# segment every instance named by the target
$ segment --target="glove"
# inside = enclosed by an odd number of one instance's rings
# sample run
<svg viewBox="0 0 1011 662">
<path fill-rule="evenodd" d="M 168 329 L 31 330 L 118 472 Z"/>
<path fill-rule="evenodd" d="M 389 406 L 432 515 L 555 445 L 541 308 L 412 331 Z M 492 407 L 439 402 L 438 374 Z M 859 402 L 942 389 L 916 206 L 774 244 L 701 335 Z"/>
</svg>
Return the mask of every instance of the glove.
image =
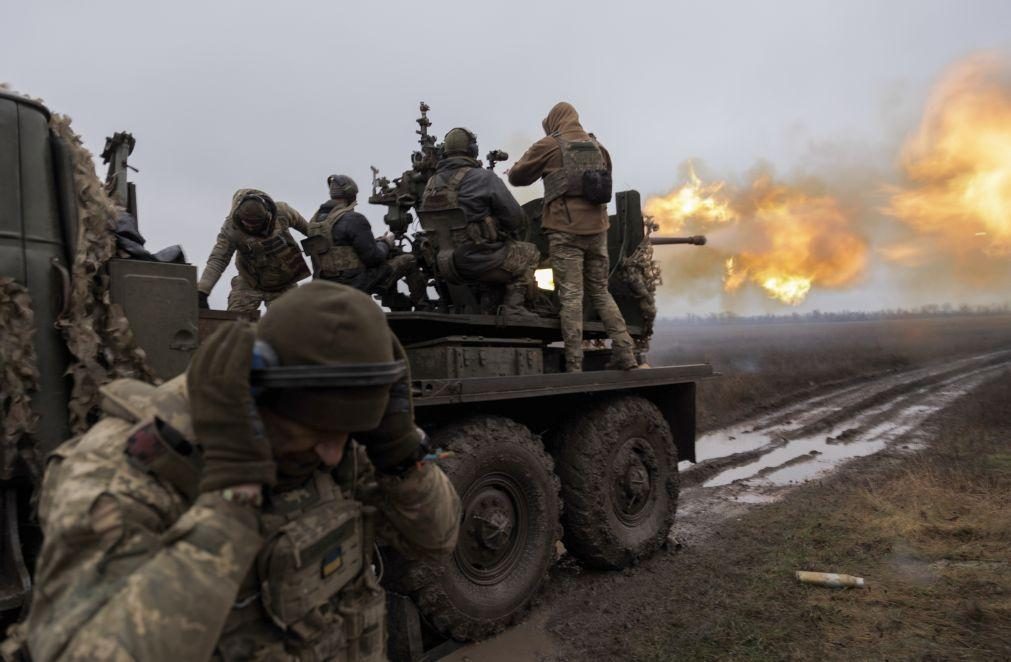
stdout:
<svg viewBox="0 0 1011 662">
<path fill-rule="evenodd" d="M 198 291 L 198 305 L 199 309 L 209 309 L 209 302 L 208 300 L 209 294 L 204 292 Z"/>
<path fill-rule="evenodd" d="M 364 445 L 368 458 L 380 473 L 401 475 L 414 466 L 426 453 L 427 436 L 414 422 L 413 403 L 410 387 L 410 375 L 408 371 L 403 378 L 391 387 L 388 406 L 378 427 L 366 433 L 356 433 L 355 438 Z M 394 358 L 406 360 L 406 354 L 398 340 L 394 338 Z"/>
<path fill-rule="evenodd" d="M 378 239 L 384 243 L 391 249 L 395 247 L 396 242 L 395 238 L 392 234 L 388 232 Z"/>
<path fill-rule="evenodd" d="M 243 321 L 222 326 L 203 343 L 193 356 L 187 375 L 187 385 L 196 440 L 203 447 L 204 469 L 200 484 L 200 492 L 216 491 L 232 486 L 254 483 L 273 485 L 276 481 L 276 467 L 273 454 L 251 392 L 250 375 L 255 337 L 252 326 Z"/>
</svg>

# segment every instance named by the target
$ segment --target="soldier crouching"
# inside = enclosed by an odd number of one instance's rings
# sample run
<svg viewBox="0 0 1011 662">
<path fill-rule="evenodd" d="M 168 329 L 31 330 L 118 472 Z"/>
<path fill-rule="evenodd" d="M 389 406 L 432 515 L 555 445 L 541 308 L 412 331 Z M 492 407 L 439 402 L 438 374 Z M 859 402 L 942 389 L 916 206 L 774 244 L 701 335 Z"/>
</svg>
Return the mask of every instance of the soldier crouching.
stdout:
<svg viewBox="0 0 1011 662">
<path fill-rule="evenodd" d="M 421 309 L 427 305 L 427 279 L 420 270 L 415 256 L 408 253 L 389 257 L 394 245 L 393 235 L 387 234 L 377 240 L 366 217 L 356 211 L 358 186 L 350 176 L 334 174 L 327 178 L 330 199 L 322 204 L 309 223 L 307 237 L 302 243 L 313 264 L 313 277 L 350 286 L 369 294 L 383 294 L 394 288 L 400 279 L 404 279 L 409 288 L 411 304 Z"/>
<path fill-rule="evenodd" d="M 476 134 L 465 128 L 457 126 L 445 135 L 443 154 L 426 186 L 420 207 L 429 217 L 449 226 L 454 224 L 454 215 L 462 219 L 462 225 L 451 230 L 452 250 L 452 265 L 448 265 L 455 276 L 464 281 L 498 283 L 505 285 L 502 301 L 502 313 L 509 316 L 532 318 L 539 317 L 525 306 L 534 282 L 534 274 L 542 256 L 534 244 L 516 238 L 525 223 L 525 215 L 520 205 L 495 173 L 482 167 L 477 159 L 479 151 Z"/>
<path fill-rule="evenodd" d="M 33 660 L 199 660 L 214 659 L 386 660 L 385 598 L 372 567 L 373 537 L 379 537 L 410 558 L 436 559 L 451 552 L 457 538 L 460 502 L 451 484 L 437 466 L 424 463 L 424 435 L 414 424 L 405 356 L 380 311 L 366 295 L 331 283 L 315 282 L 278 298 L 255 328 L 241 321 L 219 329 L 195 354 L 188 373 L 158 387 L 131 380 L 118 380 L 104 387 L 104 418 L 83 436 L 64 443 L 49 459 L 38 508 L 45 540 L 38 562 L 35 594 L 27 622 L 27 646 Z"/>
<path fill-rule="evenodd" d="M 292 227 L 304 234 L 308 231 L 307 222 L 295 209 L 283 202 L 276 202 L 264 192 L 254 189 L 239 189 L 233 196 L 231 209 L 223 224 L 198 284 L 200 308 L 208 308 L 208 296 L 229 264 L 234 253 L 238 252 L 236 263 L 239 274 L 232 279 L 227 310 L 246 313 L 258 311 L 261 303 L 268 305 L 310 274 L 298 246 L 290 232 Z"/>
</svg>

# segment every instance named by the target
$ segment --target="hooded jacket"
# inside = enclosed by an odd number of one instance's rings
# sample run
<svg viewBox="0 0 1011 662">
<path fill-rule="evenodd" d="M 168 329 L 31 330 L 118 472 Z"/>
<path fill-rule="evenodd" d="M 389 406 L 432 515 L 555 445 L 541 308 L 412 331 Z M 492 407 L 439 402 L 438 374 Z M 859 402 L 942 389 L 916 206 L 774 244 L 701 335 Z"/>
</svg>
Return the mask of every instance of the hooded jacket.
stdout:
<svg viewBox="0 0 1011 662">
<path fill-rule="evenodd" d="M 560 102 L 553 107 L 542 123 L 546 136 L 533 144 L 509 170 L 509 182 L 514 186 L 526 186 L 563 167 L 561 148 L 555 136 L 571 141 L 587 141 L 591 136 L 585 131 L 579 121 L 578 113 L 572 105 L 566 102 Z M 543 212 L 542 227 L 546 230 L 560 231 L 580 235 L 591 235 L 606 231 L 609 223 L 606 205 L 591 203 L 580 197 L 563 196 L 549 203 Z M 605 148 L 601 147 L 608 170 L 612 167 L 610 155 Z"/>
<path fill-rule="evenodd" d="M 198 284 L 198 291 L 209 294 L 227 267 L 236 251 L 240 248 L 236 239 L 246 233 L 235 220 L 235 211 L 241 201 L 247 194 L 256 193 L 268 198 L 267 193 L 254 189 L 239 189 L 234 193 L 231 208 L 219 232 L 215 245 L 210 254 Z M 285 202 L 275 201 L 276 213 L 274 224 L 267 233 L 283 235 L 288 242 L 297 249 L 297 245 L 288 228 L 294 228 L 303 234 L 308 233 L 308 224 L 301 214 Z M 255 279 L 240 255 L 237 266 L 241 275 L 254 287 Z M 293 282 L 309 274 L 306 268 L 305 275 L 300 275 Z"/>
</svg>

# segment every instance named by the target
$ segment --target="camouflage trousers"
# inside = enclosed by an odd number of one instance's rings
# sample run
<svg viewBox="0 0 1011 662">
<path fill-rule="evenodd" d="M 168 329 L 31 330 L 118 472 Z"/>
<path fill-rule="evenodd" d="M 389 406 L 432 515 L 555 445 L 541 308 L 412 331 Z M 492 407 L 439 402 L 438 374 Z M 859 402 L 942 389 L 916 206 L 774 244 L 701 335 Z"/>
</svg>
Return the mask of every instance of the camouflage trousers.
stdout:
<svg viewBox="0 0 1011 662">
<path fill-rule="evenodd" d="M 292 283 L 291 287 L 278 291 L 268 292 L 256 289 L 241 276 L 237 275 L 231 280 L 231 289 L 228 296 L 227 310 L 242 313 L 248 313 L 258 311 L 262 302 L 267 306 L 292 288 L 297 287 L 297 283 Z"/>
<path fill-rule="evenodd" d="M 583 309 L 584 293 L 599 315 L 612 342 L 612 353 L 616 364 L 623 368 L 635 363 L 634 344 L 628 332 L 624 319 L 608 289 L 608 260 L 606 232 L 590 235 L 578 235 L 556 231 L 548 233 L 550 261 L 561 307 L 560 316 L 561 329 L 565 348 L 566 370 L 570 372 L 581 372 L 583 355 Z"/>
<path fill-rule="evenodd" d="M 533 243 L 522 241 L 508 241 L 506 255 L 501 267 L 515 278 L 512 284 L 528 286 L 534 282 L 534 272 L 537 268 L 541 259 L 541 254 L 539 250 Z"/>
</svg>

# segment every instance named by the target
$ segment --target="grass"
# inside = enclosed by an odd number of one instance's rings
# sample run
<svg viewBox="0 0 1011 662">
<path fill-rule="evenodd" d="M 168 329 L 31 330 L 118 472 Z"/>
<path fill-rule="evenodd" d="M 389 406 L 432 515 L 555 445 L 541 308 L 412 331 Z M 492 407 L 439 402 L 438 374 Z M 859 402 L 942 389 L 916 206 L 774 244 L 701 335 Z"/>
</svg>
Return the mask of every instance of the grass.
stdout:
<svg viewBox="0 0 1011 662">
<path fill-rule="evenodd" d="M 678 590 L 657 612 L 655 627 L 634 638 L 634 657 L 641 660 L 916 659 L 928 660 L 1011 659 L 1011 373 L 1005 373 L 931 418 L 934 440 L 919 453 L 869 458 L 823 483 L 805 486 L 781 502 L 758 510 L 730 526 L 710 548 L 684 551 L 678 563 L 684 574 Z M 866 577 L 869 589 L 837 590 L 798 584 L 792 574 L 800 569 L 840 572 Z"/>
<path fill-rule="evenodd" d="M 658 323 L 648 361 L 655 366 L 708 360 L 724 376 L 701 383 L 698 394 L 699 431 L 714 430 L 749 416 L 810 395 L 819 390 L 878 374 L 924 365 L 941 360 L 1011 348 L 1011 316 L 966 316 L 910 319 L 837 322 L 698 324 Z"/>
</svg>

